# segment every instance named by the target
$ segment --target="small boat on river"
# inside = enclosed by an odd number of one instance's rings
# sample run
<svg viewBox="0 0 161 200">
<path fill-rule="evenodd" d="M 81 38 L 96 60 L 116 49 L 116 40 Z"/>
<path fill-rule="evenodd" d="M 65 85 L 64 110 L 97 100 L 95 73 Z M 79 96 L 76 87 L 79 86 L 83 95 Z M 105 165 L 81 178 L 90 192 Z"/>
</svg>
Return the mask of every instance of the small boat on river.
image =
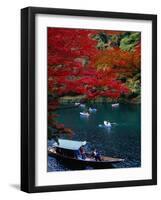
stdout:
<svg viewBox="0 0 161 200">
<path fill-rule="evenodd" d="M 104 124 L 105 126 L 110 128 L 112 126 L 110 122 L 104 121 Z"/>
<path fill-rule="evenodd" d="M 81 108 L 85 108 L 87 106 L 85 104 L 81 104 L 79 105 Z"/>
<path fill-rule="evenodd" d="M 87 143 L 86 141 L 78 141 L 62 139 L 59 139 L 58 142 L 53 143 L 53 145 L 52 146 L 48 148 L 48 155 L 56 158 L 74 166 L 80 166 L 98 168 L 107 167 L 114 163 L 123 162 L 124 160 L 124 159 L 105 156 L 101 155 L 101 159 L 97 160 L 93 155 L 92 153 L 83 151 L 85 152 L 83 154 L 82 156 L 82 150 Z"/>
<path fill-rule="evenodd" d="M 90 106 L 89 111 L 90 112 L 96 112 L 98 110 L 95 108 L 91 108 Z"/>
<path fill-rule="evenodd" d="M 89 117 L 90 114 L 87 112 L 80 112 L 80 115 L 83 116 Z"/>
<path fill-rule="evenodd" d="M 115 104 L 110 105 L 113 107 L 119 107 L 119 103 L 115 103 Z"/>
<path fill-rule="evenodd" d="M 78 106 L 81 104 L 76 102 L 74 102 L 76 103 L 73 105 Z"/>
</svg>

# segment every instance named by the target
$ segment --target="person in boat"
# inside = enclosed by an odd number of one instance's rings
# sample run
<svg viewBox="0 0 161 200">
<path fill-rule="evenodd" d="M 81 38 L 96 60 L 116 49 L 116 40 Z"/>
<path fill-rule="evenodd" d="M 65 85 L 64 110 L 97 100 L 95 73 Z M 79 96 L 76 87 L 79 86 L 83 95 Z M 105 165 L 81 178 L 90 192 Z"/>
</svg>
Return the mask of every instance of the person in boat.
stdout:
<svg viewBox="0 0 161 200">
<path fill-rule="evenodd" d="M 85 151 L 83 147 L 80 147 L 80 152 L 82 159 L 86 160 L 84 159 L 86 159 L 86 155 Z"/>
<path fill-rule="evenodd" d="M 96 149 L 93 151 L 93 155 L 96 161 L 102 161 L 101 156 L 101 155 Z"/>
</svg>

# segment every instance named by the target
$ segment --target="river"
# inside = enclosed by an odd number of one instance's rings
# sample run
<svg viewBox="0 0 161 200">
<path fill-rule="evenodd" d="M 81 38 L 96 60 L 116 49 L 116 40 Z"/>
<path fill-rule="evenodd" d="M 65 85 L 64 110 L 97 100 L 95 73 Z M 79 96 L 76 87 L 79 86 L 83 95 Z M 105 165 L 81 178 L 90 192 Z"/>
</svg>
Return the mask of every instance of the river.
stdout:
<svg viewBox="0 0 161 200">
<path fill-rule="evenodd" d="M 112 108 L 111 104 L 98 104 L 98 103 L 91 106 L 97 108 L 97 112 L 93 113 L 88 117 L 81 117 L 80 113 L 84 109 L 79 107 L 77 108 L 63 109 L 56 112 L 59 116 L 58 121 L 74 131 L 74 135 L 68 139 L 84 141 L 85 139 L 87 142 L 87 149 L 92 150 L 95 148 L 99 150 L 102 155 L 112 156 L 126 159 L 125 162 L 120 163 L 112 165 L 115 168 L 120 168 L 141 167 L 141 106 L 133 104 L 121 104 L 116 108 Z M 48 157 L 48 172 L 54 171 L 58 171 L 73 170 L 72 168 L 59 161 L 52 157 Z M 103 125 L 104 120 L 109 121 L 113 123 L 111 128 L 105 128 Z M 53 140 L 48 141 L 48 146 L 52 146 Z"/>
</svg>

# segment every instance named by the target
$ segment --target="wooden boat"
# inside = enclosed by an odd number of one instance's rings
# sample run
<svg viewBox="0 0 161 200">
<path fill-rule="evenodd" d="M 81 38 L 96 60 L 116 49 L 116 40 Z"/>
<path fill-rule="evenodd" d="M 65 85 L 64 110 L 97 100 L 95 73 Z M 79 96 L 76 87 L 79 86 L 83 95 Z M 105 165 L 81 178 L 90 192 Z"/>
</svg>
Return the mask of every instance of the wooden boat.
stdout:
<svg viewBox="0 0 161 200">
<path fill-rule="evenodd" d="M 111 164 L 115 163 L 122 162 L 125 160 L 120 158 L 115 158 L 107 156 L 101 156 L 101 160 L 99 161 L 95 161 L 97 160 L 93 157 L 91 153 L 89 153 L 85 152 L 85 155 L 82 157 L 80 150 L 82 147 L 86 145 L 86 141 L 75 141 L 71 140 L 59 139 L 58 142 L 59 143 L 55 142 L 52 147 L 48 148 L 48 155 L 51 156 L 52 156 L 69 164 L 75 166 L 90 167 L 97 168 L 101 168 L 111 166 Z"/>
</svg>

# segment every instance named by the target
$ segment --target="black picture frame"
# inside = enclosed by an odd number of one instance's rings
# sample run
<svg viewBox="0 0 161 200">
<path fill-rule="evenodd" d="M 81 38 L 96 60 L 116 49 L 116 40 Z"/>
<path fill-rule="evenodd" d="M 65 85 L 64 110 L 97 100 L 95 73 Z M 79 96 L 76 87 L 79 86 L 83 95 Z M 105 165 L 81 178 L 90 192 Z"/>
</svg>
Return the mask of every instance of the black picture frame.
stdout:
<svg viewBox="0 0 161 200">
<path fill-rule="evenodd" d="M 94 189 L 102 188 L 121 187 L 130 186 L 153 185 L 157 185 L 157 16 L 149 14 L 133 14 L 129 13 L 109 12 L 100 11 L 78 10 L 67 9 L 49 8 L 32 7 L 28 7 L 21 10 L 21 190 L 29 193 L 42 192 L 58 191 L 71 190 Z M 99 17 L 110 18 L 144 20 L 148 20 L 152 21 L 152 179 L 146 180 L 133 180 L 129 181 L 109 182 L 92 183 L 65 185 L 43 186 L 39 187 L 35 186 L 35 119 L 35 55 L 35 14 L 51 14 L 58 15 L 81 16 Z"/>
</svg>

